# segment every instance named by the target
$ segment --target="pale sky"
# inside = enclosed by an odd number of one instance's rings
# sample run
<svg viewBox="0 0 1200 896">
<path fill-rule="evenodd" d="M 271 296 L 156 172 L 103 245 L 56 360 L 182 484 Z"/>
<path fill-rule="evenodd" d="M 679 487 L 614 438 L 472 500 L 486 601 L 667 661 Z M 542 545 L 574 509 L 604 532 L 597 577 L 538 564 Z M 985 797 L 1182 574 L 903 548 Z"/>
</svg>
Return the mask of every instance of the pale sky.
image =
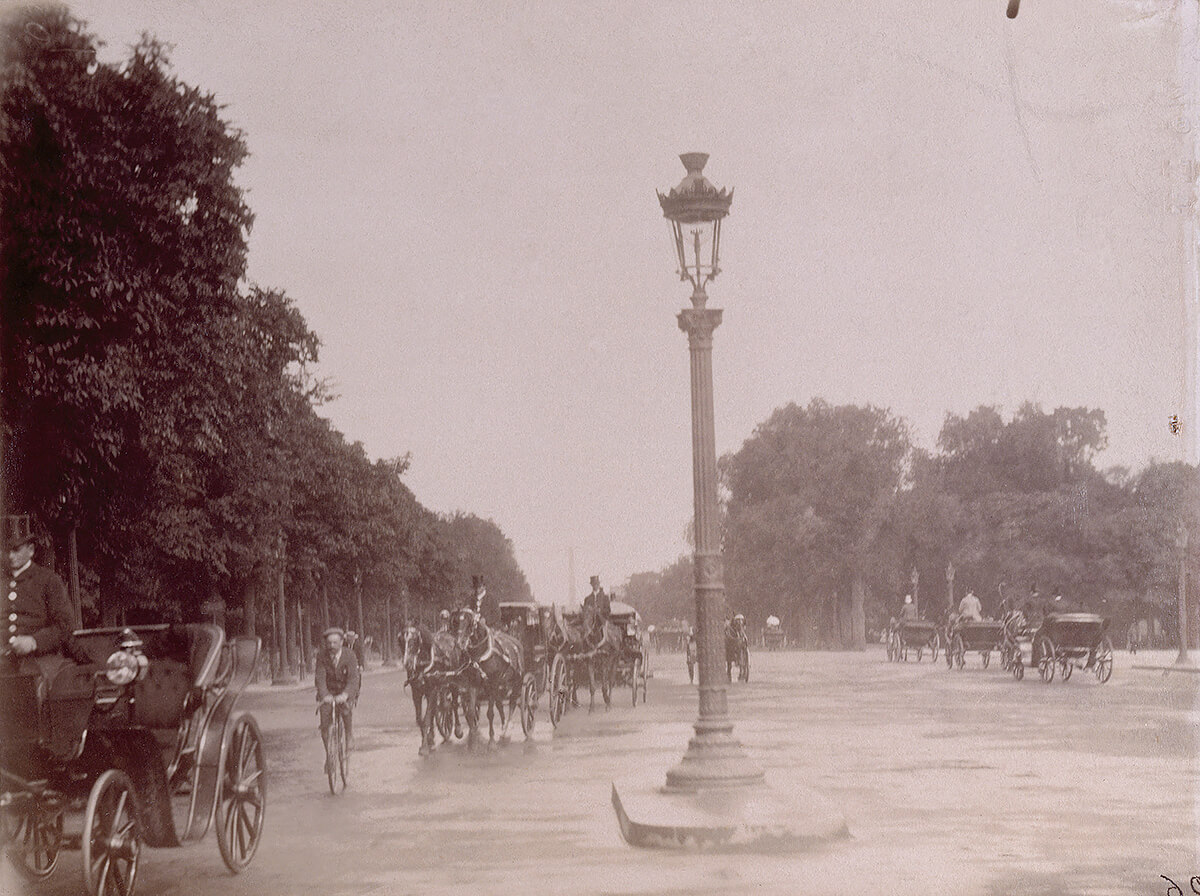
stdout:
<svg viewBox="0 0 1200 896">
<path fill-rule="evenodd" d="M 679 183 L 681 151 L 710 152 L 707 177 L 736 190 L 710 304 L 726 310 L 713 350 L 718 452 L 733 451 L 776 406 L 813 399 L 884 405 L 911 421 L 918 443 L 932 448 L 944 415 L 984 404 L 1103 407 L 1111 444 L 1100 463 L 1132 465 L 1183 456 L 1166 420 L 1185 409 L 1185 349 L 1179 180 L 1185 151 L 1173 0 L 1025 0 L 1017 20 L 1004 18 L 1005 0 L 814 0 L 802 3 L 330 2 L 326 0 L 88 0 L 70 5 L 116 53 L 147 29 L 171 44 L 179 76 L 216 95 L 252 152 L 238 176 L 256 218 L 250 242 L 250 278 L 291 295 L 323 342 L 321 368 L 341 397 L 324 411 L 374 457 L 412 453 L 409 485 L 428 508 L 491 516 L 507 533 L 539 600 L 563 600 L 572 545 L 580 594 L 591 572 L 612 586 L 683 554 L 692 498 L 687 340 L 674 321 L 691 288 L 679 282 L 655 192 Z"/>
</svg>

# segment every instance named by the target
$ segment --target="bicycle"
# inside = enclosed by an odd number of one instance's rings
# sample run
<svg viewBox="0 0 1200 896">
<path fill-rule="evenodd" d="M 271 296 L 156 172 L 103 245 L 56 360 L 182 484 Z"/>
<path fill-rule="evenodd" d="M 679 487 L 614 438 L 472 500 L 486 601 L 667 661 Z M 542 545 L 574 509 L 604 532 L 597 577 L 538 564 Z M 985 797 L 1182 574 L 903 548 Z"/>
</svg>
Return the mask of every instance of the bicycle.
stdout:
<svg viewBox="0 0 1200 896">
<path fill-rule="evenodd" d="M 334 701 L 332 717 L 326 749 L 325 769 L 331 794 L 336 795 L 345 790 L 349 773 L 350 752 L 345 729 L 344 714 L 350 711 L 347 703 Z"/>
</svg>

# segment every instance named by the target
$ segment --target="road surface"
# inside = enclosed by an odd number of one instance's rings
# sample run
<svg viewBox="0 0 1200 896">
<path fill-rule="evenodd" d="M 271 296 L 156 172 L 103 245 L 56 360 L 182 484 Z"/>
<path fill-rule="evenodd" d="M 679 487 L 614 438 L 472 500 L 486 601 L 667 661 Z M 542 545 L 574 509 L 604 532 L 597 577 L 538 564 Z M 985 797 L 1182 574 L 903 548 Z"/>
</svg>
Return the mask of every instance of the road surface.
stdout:
<svg viewBox="0 0 1200 896">
<path fill-rule="evenodd" d="M 532 742 L 523 744 L 518 723 L 512 744 L 477 756 L 454 744 L 420 759 L 411 706 L 400 671 L 377 671 L 367 676 L 358 710 L 351 787 L 337 798 L 327 792 L 311 688 L 283 690 L 254 685 L 242 699 L 264 730 L 270 773 L 266 832 L 252 867 L 236 878 L 225 872 L 213 837 L 178 850 L 145 850 L 136 890 L 145 896 L 374 896 L 378 894 L 682 893 L 973 894 L 1166 894 L 1164 874 L 1184 884 L 1200 871 L 1200 676 L 1134 671 L 1132 663 L 1166 665 L 1173 653 L 1119 654 L 1108 685 L 1078 671 L 1070 682 L 1043 685 L 1034 674 L 1017 684 L 994 663 L 985 671 L 973 655 L 964 671 L 949 671 L 944 662 L 891 664 L 876 646 L 864 653 L 755 652 L 752 681 L 729 689 L 736 734 L 759 763 L 828 797 L 844 811 L 853 839 L 798 856 L 770 857 L 660 853 L 630 849 L 620 838 L 610 799 L 610 782 L 636 771 L 669 769 L 684 751 L 697 703 L 680 654 L 655 655 L 648 706 L 629 707 L 629 690 L 619 691 L 611 711 L 574 710 L 554 732 L 542 707 Z M 64 853 L 57 871 L 35 892 L 52 896 L 81 893 L 79 853 Z M 0 892 L 21 892 L 10 869 L 0 870 Z"/>
</svg>

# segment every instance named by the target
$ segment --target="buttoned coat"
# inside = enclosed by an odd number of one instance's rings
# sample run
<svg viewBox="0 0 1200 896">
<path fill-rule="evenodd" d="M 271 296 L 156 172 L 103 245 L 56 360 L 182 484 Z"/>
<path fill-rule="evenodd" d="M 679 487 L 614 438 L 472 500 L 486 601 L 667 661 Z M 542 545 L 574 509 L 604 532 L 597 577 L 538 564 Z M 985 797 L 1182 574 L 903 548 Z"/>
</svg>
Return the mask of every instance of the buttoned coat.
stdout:
<svg viewBox="0 0 1200 896">
<path fill-rule="evenodd" d="M 36 642 L 35 656 L 59 653 L 63 652 L 74 626 L 74 614 L 63 580 L 50 569 L 32 563 L 18 575 L 9 572 L 8 583 L 6 621 L 7 640 L 17 636 L 32 636 Z"/>
<path fill-rule="evenodd" d="M 357 700 L 361 682 L 358 662 L 352 651 L 344 645 L 336 661 L 327 649 L 320 650 L 316 664 L 315 677 L 318 703 L 328 696 L 336 696 L 344 693 L 352 700 Z"/>
</svg>

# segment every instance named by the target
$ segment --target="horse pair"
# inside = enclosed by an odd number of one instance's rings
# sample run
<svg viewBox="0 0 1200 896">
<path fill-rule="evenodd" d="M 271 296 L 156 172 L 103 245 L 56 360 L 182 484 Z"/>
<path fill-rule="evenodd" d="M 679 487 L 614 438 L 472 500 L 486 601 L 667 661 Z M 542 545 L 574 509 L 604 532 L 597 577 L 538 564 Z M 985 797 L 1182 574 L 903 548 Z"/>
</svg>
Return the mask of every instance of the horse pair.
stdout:
<svg viewBox="0 0 1200 896">
<path fill-rule="evenodd" d="M 472 749 L 478 745 L 479 709 L 481 699 L 488 702 L 489 745 L 495 741 L 495 713 L 499 711 L 501 728 L 500 742 L 508 742 L 508 730 L 520 700 L 525 675 L 523 651 L 519 642 L 508 633 L 491 630 L 474 610 L 464 608 L 454 614 L 450 632 L 432 632 L 423 625 L 407 623 L 402 633 L 404 662 L 418 726 L 422 735 L 421 756 L 433 751 L 437 713 L 443 713 L 443 727 L 447 728 L 446 712 L 453 715 L 457 735 L 461 736 L 457 710 L 461 707 L 469 728 L 468 745 Z"/>
</svg>

